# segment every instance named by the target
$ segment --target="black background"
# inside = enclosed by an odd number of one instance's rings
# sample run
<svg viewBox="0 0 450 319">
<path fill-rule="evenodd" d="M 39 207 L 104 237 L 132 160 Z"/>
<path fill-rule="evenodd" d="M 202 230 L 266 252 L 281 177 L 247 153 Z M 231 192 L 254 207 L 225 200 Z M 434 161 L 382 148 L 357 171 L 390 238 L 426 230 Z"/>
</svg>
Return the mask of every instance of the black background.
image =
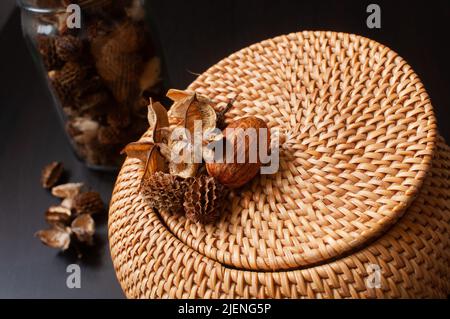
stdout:
<svg viewBox="0 0 450 319">
<path fill-rule="evenodd" d="M 123 294 L 116 279 L 110 258 L 107 239 L 106 216 L 101 220 L 96 247 L 80 262 L 72 254 L 60 254 L 43 246 L 33 236 L 35 231 L 45 226 L 43 215 L 46 208 L 57 201 L 39 186 L 40 171 L 43 166 L 53 160 L 63 161 L 70 174 L 65 178 L 74 181 L 82 181 L 101 192 L 104 200 L 109 201 L 115 175 L 89 171 L 74 158 L 44 82 L 38 73 L 22 39 L 19 13 L 17 9 L 0 34 L 0 298 L 122 298 Z M 421 78 L 431 97 L 442 136 L 450 139 L 450 127 L 446 124 L 450 117 L 450 51 L 450 1 L 290 1 L 238 0 L 218 1 L 149 1 L 149 12 L 160 40 L 171 84 L 175 88 L 183 88 L 196 78 L 192 73 L 200 73 L 226 56 L 248 45 L 277 35 L 304 30 L 330 30 L 354 33 L 372 38 L 388 46 L 405 58 Z M 75 262 L 81 265 L 82 289 L 70 289 L 66 287 L 66 265 Z M 378 3 L 382 9 L 382 28 L 370 30 L 366 25 L 366 9 L 369 3 Z"/>
</svg>

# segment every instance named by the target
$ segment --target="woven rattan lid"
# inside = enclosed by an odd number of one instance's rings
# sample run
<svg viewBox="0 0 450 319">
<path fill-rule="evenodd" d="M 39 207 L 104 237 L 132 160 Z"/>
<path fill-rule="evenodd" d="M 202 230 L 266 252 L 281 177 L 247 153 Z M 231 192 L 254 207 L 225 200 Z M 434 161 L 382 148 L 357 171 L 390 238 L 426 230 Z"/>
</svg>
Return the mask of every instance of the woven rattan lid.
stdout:
<svg viewBox="0 0 450 319">
<path fill-rule="evenodd" d="M 434 116 L 429 98 L 418 77 L 404 60 L 388 48 L 366 38 L 348 34 L 328 32 L 302 32 L 278 37 L 250 46 L 224 59 L 201 75 L 189 88 L 218 102 L 218 108 L 234 97 L 235 105 L 228 115 L 229 120 L 251 115 L 264 119 L 270 127 L 277 127 L 281 130 L 280 169 L 276 174 L 258 177 L 252 183 L 230 198 L 227 210 L 216 224 L 206 226 L 198 225 L 170 212 L 160 211 L 161 222 L 179 240 L 201 254 L 226 266 L 244 270 L 283 270 L 298 269 L 325 262 L 349 253 L 377 237 L 400 217 L 416 195 L 429 168 L 436 137 Z M 136 170 L 127 169 L 127 180 L 138 181 L 143 173 L 138 161 L 129 158 L 124 166 L 135 165 Z M 138 192 L 138 182 L 132 182 L 129 187 L 137 188 L 133 193 L 136 210 L 145 205 Z"/>
</svg>

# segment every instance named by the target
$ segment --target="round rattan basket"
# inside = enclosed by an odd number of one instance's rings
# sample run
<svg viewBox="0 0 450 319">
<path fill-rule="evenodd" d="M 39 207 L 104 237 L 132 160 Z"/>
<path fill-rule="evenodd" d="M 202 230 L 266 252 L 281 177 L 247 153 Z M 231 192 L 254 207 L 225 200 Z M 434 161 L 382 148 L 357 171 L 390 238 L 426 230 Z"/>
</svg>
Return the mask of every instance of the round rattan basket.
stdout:
<svg viewBox="0 0 450 319">
<path fill-rule="evenodd" d="M 439 136 L 430 100 L 419 78 L 404 60 L 388 48 L 372 40 L 354 35 L 330 32 L 301 32 L 278 37 L 255 44 L 224 59 L 196 79 L 188 88 L 214 100 L 218 107 L 235 98 L 234 106 L 227 116 L 227 121 L 251 115 L 264 119 L 271 128 L 278 128 L 281 136 L 279 171 L 272 175 L 262 175 L 229 197 L 226 210 L 215 224 L 202 226 L 170 211 L 155 212 L 148 207 L 138 191 L 143 168 L 138 160 L 127 158 L 116 182 L 109 213 L 109 234 L 111 254 L 118 279 L 128 298 L 371 298 L 446 297 L 450 290 L 450 150 Z"/>
</svg>

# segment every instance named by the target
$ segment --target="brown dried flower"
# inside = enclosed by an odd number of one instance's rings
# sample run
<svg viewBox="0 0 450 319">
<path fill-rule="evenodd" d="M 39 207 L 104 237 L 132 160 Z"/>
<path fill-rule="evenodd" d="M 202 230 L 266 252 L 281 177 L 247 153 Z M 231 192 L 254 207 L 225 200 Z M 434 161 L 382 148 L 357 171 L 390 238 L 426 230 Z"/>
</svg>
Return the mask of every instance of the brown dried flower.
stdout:
<svg viewBox="0 0 450 319">
<path fill-rule="evenodd" d="M 194 222 L 198 222 L 204 224 L 212 223 L 218 219 L 221 213 L 223 206 L 223 200 L 226 193 L 224 186 L 219 183 L 215 178 L 205 175 L 201 175 L 201 176 L 188 179 L 186 182 L 188 184 L 184 198 L 184 207 L 187 218 Z"/>
<path fill-rule="evenodd" d="M 76 195 L 73 199 L 73 208 L 77 215 L 86 214 L 94 214 L 101 213 L 104 209 L 104 204 L 98 192 L 94 192 L 90 191 L 91 192 L 86 192 Z"/>
<path fill-rule="evenodd" d="M 41 177 L 41 181 L 42 187 L 48 189 L 54 186 L 60 179 L 62 175 L 64 169 L 62 163 L 58 162 L 53 162 L 44 167 L 42 171 Z"/>
<path fill-rule="evenodd" d="M 176 176 L 161 172 L 156 172 L 141 181 L 141 192 L 150 207 L 154 208 L 160 211 L 167 211 L 175 213 L 179 212 L 182 208 L 185 189 L 185 185 L 184 180 Z"/>
</svg>

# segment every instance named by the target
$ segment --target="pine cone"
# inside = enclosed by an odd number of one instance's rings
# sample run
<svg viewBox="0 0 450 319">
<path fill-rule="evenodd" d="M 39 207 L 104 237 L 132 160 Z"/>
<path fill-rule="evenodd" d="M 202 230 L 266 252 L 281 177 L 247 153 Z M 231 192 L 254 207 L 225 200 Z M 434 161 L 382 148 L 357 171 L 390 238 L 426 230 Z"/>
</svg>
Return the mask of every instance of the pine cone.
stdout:
<svg viewBox="0 0 450 319">
<path fill-rule="evenodd" d="M 81 57 L 83 49 L 83 44 L 82 40 L 77 37 L 70 35 L 62 36 L 56 38 L 55 42 L 56 52 L 57 56 L 63 61 L 76 61 Z"/>
<path fill-rule="evenodd" d="M 74 197 L 73 202 L 73 207 L 77 215 L 86 214 L 94 214 L 102 212 L 104 209 L 104 205 L 99 193 L 95 192 L 86 192 L 78 194 Z"/>
<path fill-rule="evenodd" d="M 65 104 L 72 99 L 72 90 L 80 84 L 84 79 L 86 75 L 87 71 L 85 67 L 77 63 L 73 62 L 67 62 L 60 71 L 52 71 L 48 73 L 49 78 L 52 85 L 56 93 L 63 103 Z"/>
<path fill-rule="evenodd" d="M 38 50 L 42 58 L 44 64 L 47 70 L 59 69 L 63 63 L 58 56 L 56 51 L 55 38 L 48 36 L 39 36 L 37 39 L 37 44 Z"/>
<path fill-rule="evenodd" d="M 141 184 L 141 192 L 148 203 L 150 207 L 154 208 L 160 211 L 168 211 L 174 213 L 179 212 L 182 208 L 185 189 L 185 184 L 183 180 L 176 176 L 160 172 L 156 172 L 149 177 L 143 180 Z"/>
<path fill-rule="evenodd" d="M 223 203 L 226 193 L 225 187 L 218 182 L 215 178 L 205 175 L 201 175 L 197 177 L 190 178 L 187 184 L 184 200 L 184 207 L 187 218 L 194 222 L 199 222 L 203 224 L 211 223 L 217 220 L 220 216 L 223 207 Z"/>
</svg>

